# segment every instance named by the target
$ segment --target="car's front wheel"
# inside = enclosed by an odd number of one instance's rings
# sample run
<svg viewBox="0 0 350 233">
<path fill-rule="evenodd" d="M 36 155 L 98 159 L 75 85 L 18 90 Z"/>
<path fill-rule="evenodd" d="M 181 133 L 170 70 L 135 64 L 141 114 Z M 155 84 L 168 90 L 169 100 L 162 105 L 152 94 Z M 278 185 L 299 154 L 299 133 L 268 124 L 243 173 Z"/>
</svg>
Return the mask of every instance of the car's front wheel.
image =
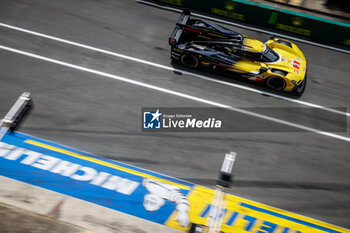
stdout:
<svg viewBox="0 0 350 233">
<path fill-rule="evenodd" d="M 268 78 L 266 83 L 268 87 L 274 90 L 275 90 L 279 91 L 284 89 L 286 87 L 286 83 L 284 79 L 280 77 L 276 76 L 271 76 L 273 77 Z"/>
<path fill-rule="evenodd" d="M 196 68 L 199 64 L 199 62 L 197 58 L 193 55 L 189 54 L 185 54 L 181 56 L 181 62 L 185 67 L 192 68 Z"/>
</svg>

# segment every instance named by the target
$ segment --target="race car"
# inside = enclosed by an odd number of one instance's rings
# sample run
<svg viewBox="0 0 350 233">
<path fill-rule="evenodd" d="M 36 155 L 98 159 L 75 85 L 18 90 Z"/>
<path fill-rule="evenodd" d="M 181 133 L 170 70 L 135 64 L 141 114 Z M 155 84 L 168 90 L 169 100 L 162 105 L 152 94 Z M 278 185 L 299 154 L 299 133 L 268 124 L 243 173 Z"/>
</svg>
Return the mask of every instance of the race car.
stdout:
<svg viewBox="0 0 350 233">
<path fill-rule="evenodd" d="M 238 73 L 241 76 L 257 82 L 263 82 L 270 88 L 277 91 L 283 91 L 295 93 L 301 95 L 305 89 L 306 81 L 306 73 L 307 69 L 305 56 L 295 44 L 287 40 L 279 38 L 272 37 L 264 43 L 260 41 L 241 34 L 237 32 L 227 29 L 212 22 L 205 20 L 191 18 L 191 14 L 189 10 L 184 10 L 179 19 L 172 34 L 169 39 L 169 43 L 171 46 L 171 59 L 181 62 L 182 65 L 189 68 L 206 68 L 215 71 L 226 71 Z"/>
</svg>

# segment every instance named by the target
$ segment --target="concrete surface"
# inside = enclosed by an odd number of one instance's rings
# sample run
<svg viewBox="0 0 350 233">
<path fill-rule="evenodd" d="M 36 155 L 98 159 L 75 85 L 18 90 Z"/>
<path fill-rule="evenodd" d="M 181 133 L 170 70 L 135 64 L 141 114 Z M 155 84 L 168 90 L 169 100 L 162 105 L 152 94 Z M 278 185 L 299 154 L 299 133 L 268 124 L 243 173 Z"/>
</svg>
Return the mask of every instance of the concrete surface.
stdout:
<svg viewBox="0 0 350 233">
<path fill-rule="evenodd" d="M 0 203 L 0 212 L 1 216 L 0 228 L 2 233 L 44 233 L 42 232 L 51 233 L 57 233 L 61 232 L 70 233 L 86 233 L 87 231 L 67 223 L 62 222 L 48 217 L 43 216 L 18 208 L 13 207 L 8 205 L 4 203 Z"/>
<path fill-rule="evenodd" d="M 0 49 L 0 115 L 4 115 L 23 90 L 33 93 L 35 108 L 20 131 L 106 157 L 210 187 L 214 185 L 224 154 L 229 151 L 237 151 L 238 157 L 235 169 L 236 185 L 232 192 L 237 195 L 350 229 L 348 218 L 350 214 L 349 143 L 313 133 L 233 133 L 141 133 L 141 107 L 209 107 L 204 104 L 80 71 L 5 51 Z M 168 38 L 178 18 L 178 14 L 147 6 L 128 0 L 109 1 L 105 0 L 98 1 L 82 0 L 73 1 L 21 0 L 0 0 L 0 22 L 13 25 L 165 65 L 170 67 Z M 112 56 L 29 35 L 25 33 L 0 27 L 0 45 L 7 46 L 140 81 L 236 107 L 295 107 L 300 105 L 280 99 L 265 96 L 186 75 L 178 75 L 171 72 Z M 350 107 L 350 76 L 349 55 L 301 43 L 297 43 L 307 57 L 309 78 L 307 88 L 300 100 L 329 107 Z M 263 40 L 269 35 L 229 27 L 255 38 Z M 219 79 L 260 89 L 252 84 L 228 78 Z M 292 117 L 277 112 L 274 116 L 293 122 Z M 338 134 L 349 137 L 349 131 Z M 204 73 L 215 78 L 219 77 Z"/>
<path fill-rule="evenodd" d="M 0 228 L 0 232 L 5 233 L 103 233 L 113 233 L 117 232 L 124 233 L 148 233 L 157 232 L 174 233 L 181 232 L 171 228 L 141 219 L 78 199 L 63 195 L 55 192 L 0 176 L 0 185 L 7 188 L 0 190 L 0 211 L 1 215 Z"/>
</svg>

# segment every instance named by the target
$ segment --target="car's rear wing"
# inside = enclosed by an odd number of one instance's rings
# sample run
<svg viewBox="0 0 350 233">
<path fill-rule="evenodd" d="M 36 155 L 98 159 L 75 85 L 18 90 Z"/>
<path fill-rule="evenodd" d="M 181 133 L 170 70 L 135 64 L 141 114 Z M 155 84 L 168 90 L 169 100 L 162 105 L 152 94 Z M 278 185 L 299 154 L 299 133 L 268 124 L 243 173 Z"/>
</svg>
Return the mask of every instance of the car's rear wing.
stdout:
<svg viewBox="0 0 350 233">
<path fill-rule="evenodd" d="M 191 13 L 189 9 L 184 9 L 177 23 L 173 32 L 169 38 L 169 44 L 172 46 L 186 42 L 192 41 L 197 40 L 195 41 L 201 40 L 220 39 L 233 41 L 237 43 L 241 43 L 243 39 L 243 35 L 239 33 L 225 28 L 209 21 L 197 19 L 190 19 Z"/>
<path fill-rule="evenodd" d="M 178 43 L 179 42 L 184 29 L 183 25 L 186 25 L 189 19 L 190 19 L 190 14 L 191 16 L 190 10 L 186 9 L 184 9 L 183 12 L 180 17 L 178 21 L 172 34 L 169 38 L 169 43 L 170 45 L 174 45 Z"/>
</svg>

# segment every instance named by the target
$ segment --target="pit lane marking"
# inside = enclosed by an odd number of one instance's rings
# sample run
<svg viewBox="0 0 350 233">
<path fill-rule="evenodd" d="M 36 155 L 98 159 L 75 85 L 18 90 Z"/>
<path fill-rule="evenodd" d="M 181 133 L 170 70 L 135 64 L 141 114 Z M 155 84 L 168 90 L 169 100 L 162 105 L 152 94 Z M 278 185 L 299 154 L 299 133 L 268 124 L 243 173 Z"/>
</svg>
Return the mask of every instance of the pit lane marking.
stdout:
<svg viewBox="0 0 350 233">
<path fill-rule="evenodd" d="M 237 88 L 266 96 L 273 97 L 287 101 L 303 105 L 320 109 L 338 114 L 344 115 L 350 118 L 350 113 L 341 111 L 316 104 L 309 102 L 302 101 L 293 99 L 279 95 L 267 92 L 262 91 L 252 88 L 241 85 L 214 79 L 207 76 L 198 74 L 175 68 L 167 66 L 152 62 L 122 54 L 106 50 L 72 41 L 67 40 L 41 33 L 26 29 L 14 26 L 8 24 L 0 23 L 0 26 L 25 33 L 44 38 L 75 46 L 78 47 L 98 52 L 140 63 L 167 70 L 177 73 L 180 73 L 212 82 Z"/>
<path fill-rule="evenodd" d="M 234 107 L 198 97 L 157 86 L 130 79 L 116 75 L 93 69 L 72 64 L 72 63 L 65 62 L 50 58 L 24 51 L 1 45 L 0 44 L 0 49 L 22 55 L 45 61 L 67 67 L 78 70 L 83 71 L 105 77 L 147 88 L 161 92 L 191 100 L 210 105 L 217 107 L 223 108 L 266 120 L 296 128 L 337 139 L 345 141 L 350 143 L 350 138 L 336 134 L 328 132 L 322 131 L 309 127 L 293 123 L 283 120 L 277 118 L 271 117 L 245 110 Z"/>
</svg>

